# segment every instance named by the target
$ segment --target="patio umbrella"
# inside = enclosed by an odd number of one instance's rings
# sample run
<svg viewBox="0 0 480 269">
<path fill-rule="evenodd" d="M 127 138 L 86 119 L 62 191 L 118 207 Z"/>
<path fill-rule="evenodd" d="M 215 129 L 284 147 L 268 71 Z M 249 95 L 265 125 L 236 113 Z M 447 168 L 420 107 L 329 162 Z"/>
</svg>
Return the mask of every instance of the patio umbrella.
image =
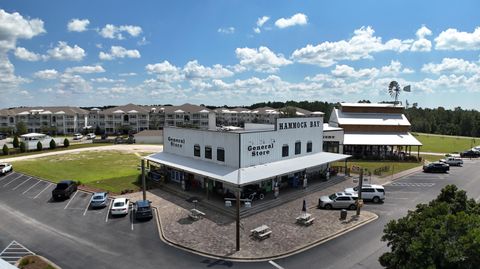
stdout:
<svg viewBox="0 0 480 269">
<path fill-rule="evenodd" d="M 306 213 L 307 209 L 306 202 L 305 198 L 303 201 L 302 212 Z"/>
</svg>

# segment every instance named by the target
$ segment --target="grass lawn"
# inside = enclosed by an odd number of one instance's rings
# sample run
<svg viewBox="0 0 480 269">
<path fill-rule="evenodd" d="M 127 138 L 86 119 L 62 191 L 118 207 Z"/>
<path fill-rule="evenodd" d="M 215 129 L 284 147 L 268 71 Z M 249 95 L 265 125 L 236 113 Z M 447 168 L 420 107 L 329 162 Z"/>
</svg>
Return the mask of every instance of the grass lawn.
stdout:
<svg viewBox="0 0 480 269">
<path fill-rule="evenodd" d="M 80 152 L 44 157 L 30 160 L 26 160 L 13 162 L 14 168 L 16 171 L 43 178 L 56 182 L 65 179 L 69 179 L 81 181 L 81 183 L 87 186 L 103 189 L 115 193 L 119 193 L 123 190 L 128 189 L 136 190 L 140 188 L 135 184 L 140 171 L 136 169 L 140 163 L 139 157 L 133 153 L 129 153 L 120 151 L 96 151 L 92 152 Z"/>
<path fill-rule="evenodd" d="M 422 163 L 411 162 L 389 161 L 373 161 L 353 160 L 349 160 L 347 163 L 348 167 L 357 166 L 368 170 L 373 174 L 375 169 L 376 169 L 388 166 L 388 169 L 380 174 L 381 177 L 384 177 L 393 174 L 416 167 L 421 166 Z M 333 163 L 334 166 L 345 166 L 344 162 Z"/>
<path fill-rule="evenodd" d="M 420 150 L 424 152 L 447 153 L 460 152 L 471 148 L 480 144 L 480 138 L 463 137 L 445 136 L 429 134 L 417 133 L 412 133 L 423 145 Z"/>
</svg>

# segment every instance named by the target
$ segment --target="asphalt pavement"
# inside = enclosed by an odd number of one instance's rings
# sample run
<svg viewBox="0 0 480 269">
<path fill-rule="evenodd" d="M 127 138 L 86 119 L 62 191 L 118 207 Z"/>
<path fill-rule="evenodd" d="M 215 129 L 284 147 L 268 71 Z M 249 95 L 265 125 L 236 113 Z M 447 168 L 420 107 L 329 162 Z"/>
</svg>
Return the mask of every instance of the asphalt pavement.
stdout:
<svg viewBox="0 0 480 269">
<path fill-rule="evenodd" d="M 480 200 L 480 174 L 478 170 L 479 160 L 465 160 L 464 167 L 452 167 L 448 174 L 426 174 L 421 172 L 415 173 L 386 185 L 386 201 L 382 204 L 366 204 L 364 208 L 379 215 L 378 220 L 302 253 L 269 262 L 257 262 L 253 263 L 233 262 L 202 257 L 167 245 L 160 240 L 155 220 L 144 222 L 135 222 L 129 214 L 123 217 L 110 217 L 108 208 L 94 210 L 87 207 L 92 194 L 79 191 L 68 200 L 57 202 L 51 201 L 51 191 L 55 186 L 54 184 L 14 172 L 0 178 L 0 246 L 0 251 L 15 240 L 37 254 L 45 256 L 63 268 L 286 268 L 380 268 L 378 257 L 387 250 L 386 243 L 380 241 L 384 225 L 389 221 L 403 216 L 418 203 L 425 203 L 435 198 L 443 187 L 448 184 L 455 184 L 461 189 L 465 189 L 470 197 Z"/>
</svg>

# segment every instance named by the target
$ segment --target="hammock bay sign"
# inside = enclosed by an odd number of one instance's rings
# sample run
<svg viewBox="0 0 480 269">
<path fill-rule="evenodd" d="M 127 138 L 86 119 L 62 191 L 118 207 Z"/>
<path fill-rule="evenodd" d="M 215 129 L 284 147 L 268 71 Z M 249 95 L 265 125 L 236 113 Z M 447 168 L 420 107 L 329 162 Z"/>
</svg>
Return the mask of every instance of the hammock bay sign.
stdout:
<svg viewBox="0 0 480 269">
<path fill-rule="evenodd" d="M 323 121 L 315 119 L 314 120 L 310 119 L 307 119 L 303 121 L 284 121 L 280 118 L 277 122 L 277 130 L 299 129 L 310 128 L 318 128 L 323 126 Z"/>
</svg>

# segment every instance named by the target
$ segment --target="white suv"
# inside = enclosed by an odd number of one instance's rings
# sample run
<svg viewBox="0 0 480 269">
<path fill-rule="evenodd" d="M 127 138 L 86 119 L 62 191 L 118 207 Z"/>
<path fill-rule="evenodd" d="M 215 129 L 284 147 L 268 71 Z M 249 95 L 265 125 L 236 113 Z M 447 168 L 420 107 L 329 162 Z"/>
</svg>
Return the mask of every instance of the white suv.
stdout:
<svg viewBox="0 0 480 269">
<path fill-rule="evenodd" d="M 363 183 L 362 190 L 362 199 L 365 200 L 370 200 L 374 202 L 375 203 L 379 203 L 379 202 L 384 200 L 385 198 L 385 190 L 383 186 L 382 185 L 364 184 Z M 350 193 L 356 195 L 358 195 L 358 185 L 357 187 L 351 188 L 347 188 L 345 189 L 345 193 Z"/>
</svg>

